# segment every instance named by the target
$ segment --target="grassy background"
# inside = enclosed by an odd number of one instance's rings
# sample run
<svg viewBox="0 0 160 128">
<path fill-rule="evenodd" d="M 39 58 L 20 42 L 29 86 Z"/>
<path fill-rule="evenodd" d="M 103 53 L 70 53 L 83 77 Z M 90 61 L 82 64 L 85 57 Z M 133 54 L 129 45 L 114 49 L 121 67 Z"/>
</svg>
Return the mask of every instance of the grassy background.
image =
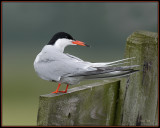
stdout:
<svg viewBox="0 0 160 128">
<path fill-rule="evenodd" d="M 132 3 L 128 2 L 101 2 L 97 3 L 91 2 L 34 2 L 2 2 L 2 126 L 21 126 L 19 125 L 27 126 L 36 125 L 37 115 L 38 109 L 39 95 L 50 93 L 57 88 L 57 83 L 53 83 L 40 79 L 34 71 L 33 64 L 35 58 L 42 48 L 56 32 L 63 31 L 70 33 L 76 39 L 87 43 L 91 45 L 91 48 L 81 47 L 75 46 L 66 48 L 65 52 L 72 54 L 79 57 L 84 60 L 94 62 L 104 62 L 111 61 L 123 58 L 126 39 L 132 32 L 139 30 L 146 30 L 156 32 L 158 31 L 158 4 L 155 2 L 136 2 Z M 95 81 L 85 81 L 80 83 L 82 84 L 90 83 Z M 69 88 L 76 87 L 74 86 L 70 86 Z M 67 86 L 62 86 L 62 89 Z"/>
</svg>

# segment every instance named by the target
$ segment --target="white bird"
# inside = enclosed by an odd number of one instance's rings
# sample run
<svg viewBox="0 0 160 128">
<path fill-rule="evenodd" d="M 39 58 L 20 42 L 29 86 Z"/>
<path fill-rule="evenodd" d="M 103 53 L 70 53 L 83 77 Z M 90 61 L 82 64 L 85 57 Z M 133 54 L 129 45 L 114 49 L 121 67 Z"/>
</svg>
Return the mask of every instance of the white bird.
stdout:
<svg viewBox="0 0 160 128">
<path fill-rule="evenodd" d="M 69 85 L 79 84 L 78 83 L 83 80 L 93 79 L 110 78 L 121 77 L 129 75 L 135 72 L 139 70 L 134 70 L 133 68 L 138 66 L 139 65 L 127 66 L 115 66 L 122 64 L 127 63 L 126 61 L 134 58 L 129 58 L 116 61 L 113 62 L 97 63 L 86 62 L 79 58 L 64 52 L 65 47 L 71 45 L 78 45 L 85 46 L 89 47 L 90 46 L 80 41 L 76 40 L 70 35 L 64 32 L 59 32 L 54 35 L 47 45 L 45 45 L 41 51 L 37 56 L 34 62 L 34 68 L 39 77 L 45 80 L 46 80 L 59 83 L 57 88 L 56 91 L 52 92 L 53 93 L 60 93 L 58 92 L 66 93 Z M 59 91 L 59 86 L 60 88 L 61 83 L 63 83 L 67 84 L 65 91 Z"/>
</svg>

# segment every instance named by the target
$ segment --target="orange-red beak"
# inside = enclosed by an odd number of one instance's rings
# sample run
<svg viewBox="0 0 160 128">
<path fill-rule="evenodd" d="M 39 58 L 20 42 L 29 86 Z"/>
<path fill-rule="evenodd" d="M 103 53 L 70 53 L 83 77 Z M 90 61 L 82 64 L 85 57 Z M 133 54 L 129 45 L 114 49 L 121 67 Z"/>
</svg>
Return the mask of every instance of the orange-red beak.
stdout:
<svg viewBox="0 0 160 128">
<path fill-rule="evenodd" d="M 89 47 L 89 45 L 88 45 L 83 42 L 77 40 L 75 41 L 74 41 L 71 43 L 83 46 L 85 46 Z"/>
</svg>

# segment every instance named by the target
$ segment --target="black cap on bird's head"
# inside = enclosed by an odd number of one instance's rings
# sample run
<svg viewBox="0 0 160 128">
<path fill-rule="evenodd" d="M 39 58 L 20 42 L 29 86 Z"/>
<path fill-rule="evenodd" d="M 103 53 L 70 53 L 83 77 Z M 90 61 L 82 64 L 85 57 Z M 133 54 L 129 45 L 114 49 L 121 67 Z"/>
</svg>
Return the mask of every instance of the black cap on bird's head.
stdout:
<svg viewBox="0 0 160 128">
<path fill-rule="evenodd" d="M 85 46 L 89 47 L 90 46 L 80 41 L 74 39 L 70 34 L 63 32 L 59 32 L 55 34 L 49 42 L 48 45 L 54 45 L 58 39 L 66 39 L 71 40 L 72 44 L 74 45 L 78 45 Z"/>
<path fill-rule="evenodd" d="M 59 39 L 63 39 L 63 38 L 72 40 L 76 40 L 74 39 L 73 38 L 73 37 L 67 33 L 63 32 L 59 32 L 55 34 L 49 42 L 48 45 L 52 45 Z"/>
</svg>

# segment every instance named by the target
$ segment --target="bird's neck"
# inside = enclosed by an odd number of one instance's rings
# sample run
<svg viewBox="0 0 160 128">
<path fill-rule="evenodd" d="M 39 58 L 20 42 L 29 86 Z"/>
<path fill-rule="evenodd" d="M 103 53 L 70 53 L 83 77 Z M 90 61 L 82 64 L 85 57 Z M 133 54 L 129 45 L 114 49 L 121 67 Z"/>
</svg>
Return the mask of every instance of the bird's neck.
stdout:
<svg viewBox="0 0 160 128">
<path fill-rule="evenodd" d="M 58 50 L 58 51 L 63 53 L 66 46 L 54 45 L 53 44 L 54 49 Z"/>
<path fill-rule="evenodd" d="M 63 53 L 66 46 L 67 47 L 69 44 L 66 39 L 60 39 L 58 40 L 57 40 L 55 44 L 53 46 L 57 51 L 58 49 L 58 51 Z"/>
</svg>

